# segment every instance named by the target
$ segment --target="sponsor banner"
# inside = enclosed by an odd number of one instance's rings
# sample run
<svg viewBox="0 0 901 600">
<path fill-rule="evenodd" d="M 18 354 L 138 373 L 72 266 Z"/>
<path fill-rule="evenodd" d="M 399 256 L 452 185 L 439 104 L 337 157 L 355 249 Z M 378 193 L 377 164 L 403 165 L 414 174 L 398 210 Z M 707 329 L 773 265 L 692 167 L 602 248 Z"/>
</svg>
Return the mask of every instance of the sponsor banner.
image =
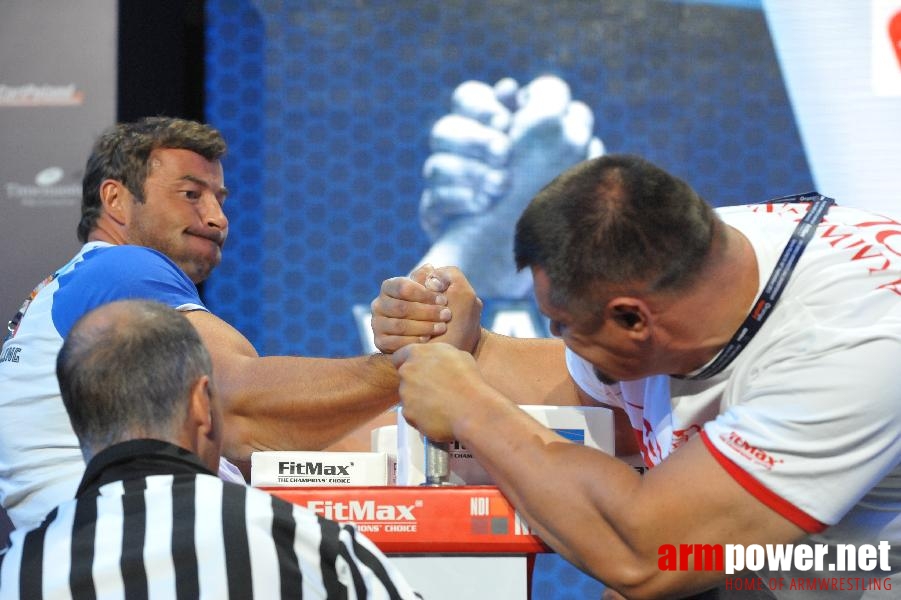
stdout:
<svg viewBox="0 0 901 600">
<path fill-rule="evenodd" d="M 310 486 L 354 486 L 387 485 L 392 483 L 391 478 L 394 470 L 389 455 L 383 452 L 325 452 L 303 451 L 268 451 L 251 453 L 251 486 L 285 486 L 289 487 Z"/>
<path fill-rule="evenodd" d="M 5 2 L 0 9 L 0 55 L 5 58 L 0 74 L 0 213 L 0 256 L 4 256 L 3 284 L 0 288 L 0 321 L 4 324 L 13 316 L 30 289 L 74 255 L 80 245 L 76 237 L 82 192 L 81 185 L 86 159 L 96 136 L 116 120 L 116 101 L 118 13 L 116 0 L 81 0 L 77 2 Z"/>
<path fill-rule="evenodd" d="M 63 168 L 58 166 L 49 166 L 37 172 L 31 182 L 8 181 L 4 183 L 3 191 L 8 201 L 23 207 L 49 207 L 68 206 L 79 207 L 81 202 L 82 186 L 80 179 L 80 174 L 72 173 L 67 174 Z"/>
<path fill-rule="evenodd" d="M 30 83 L 19 85 L 11 85 L 7 83 L 0 82 L 0 107 L 25 107 L 48 106 L 81 106 L 84 102 L 85 95 L 82 90 L 78 89 L 75 83 L 70 83 L 61 85 L 51 84 L 40 84 Z"/>
<path fill-rule="evenodd" d="M 551 552 L 494 486 L 386 487 L 322 488 L 297 488 L 271 487 L 263 489 L 290 502 L 307 508 L 327 518 L 344 523 L 352 523 L 385 553 L 495 553 L 526 554 Z"/>
</svg>

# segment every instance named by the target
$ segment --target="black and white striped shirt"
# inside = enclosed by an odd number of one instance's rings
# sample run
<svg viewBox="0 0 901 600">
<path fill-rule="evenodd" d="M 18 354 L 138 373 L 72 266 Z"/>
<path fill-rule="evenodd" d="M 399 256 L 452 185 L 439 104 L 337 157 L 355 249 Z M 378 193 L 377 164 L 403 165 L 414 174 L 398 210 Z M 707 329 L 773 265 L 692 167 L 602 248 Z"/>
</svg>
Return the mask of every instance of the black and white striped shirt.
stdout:
<svg viewBox="0 0 901 600">
<path fill-rule="evenodd" d="M 133 440 L 105 449 L 89 463 L 75 499 L 55 508 L 38 529 L 14 532 L 0 565 L 0 599 L 191 599 L 368 598 L 410 599 L 419 597 L 373 543 L 349 525 L 341 525 L 253 488 L 223 481 L 206 469 L 194 455 L 181 448 L 156 440 Z"/>
</svg>

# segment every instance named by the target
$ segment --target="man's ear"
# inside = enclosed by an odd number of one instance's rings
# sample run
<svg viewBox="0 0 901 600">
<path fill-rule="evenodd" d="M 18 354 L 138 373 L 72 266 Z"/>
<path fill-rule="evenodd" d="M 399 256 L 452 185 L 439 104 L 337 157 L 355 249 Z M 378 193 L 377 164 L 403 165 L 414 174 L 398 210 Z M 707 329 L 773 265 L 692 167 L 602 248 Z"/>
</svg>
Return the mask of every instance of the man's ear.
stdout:
<svg viewBox="0 0 901 600">
<path fill-rule="evenodd" d="M 210 378 L 206 374 L 197 379 L 191 388 L 188 413 L 187 417 L 193 428 L 197 430 L 199 434 L 205 437 L 212 437 L 214 434 L 213 430 L 215 426 L 212 411 L 210 384 Z"/>
<path fill-rule="evenodd" d="M 127 221 L 129 204 L 133 201 L 131 194 L 122 182 L 111 179 L 106 179 L 101 184 L 99 190 L 99 195 L 104 212 L 119 225 L 125 225 Z"/>
<path fill-rule="evenodd" d="M 650 310 L 644 301 L 633 297 L 618 297 L 611 300 L 607 306 L 608 315 L 615 324 L 624 330 L 631 336 L 641 339 L 647 338 L 650 333 L 651 317 Z"/>
<path fill-rule="evenodd" d="M 185 425 L 185 429 L 189 437 L 190 449 L 201 458 L 203 462 L 211 471 L 216 472 L 219 466 L 222 442 L 222 429 L 221 416 L 215 406 L 214 401 L 212 383 L 208 375 L 202 375 L 194 384 L 191 389 L 188 413 Z"/>
</svg>

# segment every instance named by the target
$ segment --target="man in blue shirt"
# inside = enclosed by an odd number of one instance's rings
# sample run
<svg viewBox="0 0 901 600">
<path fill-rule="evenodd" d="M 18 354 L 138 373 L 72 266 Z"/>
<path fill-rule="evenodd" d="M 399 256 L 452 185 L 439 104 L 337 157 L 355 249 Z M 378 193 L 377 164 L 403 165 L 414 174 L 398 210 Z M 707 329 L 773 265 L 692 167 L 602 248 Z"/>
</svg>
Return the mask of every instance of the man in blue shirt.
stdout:
<svg viewBox="0 0 901 600">
<path fill-rule="evenodd" d="M 209 126 L 181 119 L 154 117 L 110 128 L 97 140 L 86 166 L 79 239 L 86 244 L 73 259 L 36 288 L 10 324 L 10 334 L 0 352 L 0 499 L 16 527 L 37 524 L 50 509 L 73 495 L 85 466 L 61 401 L 53 370 L 55 357 L 74 321 L 93 308 L 112 301 L 137 298 L 155 300 L 182 311 L 198 332 L 211 353 L 225 421 L 223 455 L 245 468 L 251 451 L 277 449 L 321 449 L 396 403 L 397 375 L 389 361 L 380 355 L 335 359 L 278 356 L 260 357 L 245 336 L 206 309 L 196 288 L 219 263 L 229 224 L 223 208 L 227 195 L 221 161 L 227 147 L 219 132 Z M 226 464 L 220 472 L 238 474 Z"/>
</svg>

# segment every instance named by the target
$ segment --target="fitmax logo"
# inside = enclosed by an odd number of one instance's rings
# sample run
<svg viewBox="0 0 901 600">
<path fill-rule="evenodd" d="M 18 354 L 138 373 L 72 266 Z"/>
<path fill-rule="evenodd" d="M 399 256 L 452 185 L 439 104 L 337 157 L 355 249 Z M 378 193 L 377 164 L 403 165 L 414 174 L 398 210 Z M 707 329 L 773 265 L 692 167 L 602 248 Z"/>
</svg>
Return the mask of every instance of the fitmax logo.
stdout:
<svg viewBox="0 0 901 600">
<path fill-rule="evenodd" d="M 727 436 L 721 434 L 720 438 L 744 457 L 763 466 L 769 470 L 783 463 L 783 459 L 776 459 L 764 450 L 754 446 L 747 441 L 736 432 L 732 431 Z"/>
<path fill-rule="evenodd" d="M 353 500 L 346 502 L 312 501 L 307 502 L 307 508 L 322 515 L 328 519 L 339 521 L 367 522 L 384 521 L 394 522 L 399 521 L 416 521 L 414 509 L 421 506 L 422 502 L 418 500 L 413 505 L 391 504 L 378 504 L 372 500 L 361 501 Z"/>
<path fill-rule="evenodd" d="M 336 465 L 326 465 L 320 462 L 311 462 L 299 463 L 284 461 L 278 462 L 278 471 L 279 475 L 311 475 L 338 476 L 336 475 L 350 476 L 348 471 L 352 463 L 346 466 Z"/>
</svg>

